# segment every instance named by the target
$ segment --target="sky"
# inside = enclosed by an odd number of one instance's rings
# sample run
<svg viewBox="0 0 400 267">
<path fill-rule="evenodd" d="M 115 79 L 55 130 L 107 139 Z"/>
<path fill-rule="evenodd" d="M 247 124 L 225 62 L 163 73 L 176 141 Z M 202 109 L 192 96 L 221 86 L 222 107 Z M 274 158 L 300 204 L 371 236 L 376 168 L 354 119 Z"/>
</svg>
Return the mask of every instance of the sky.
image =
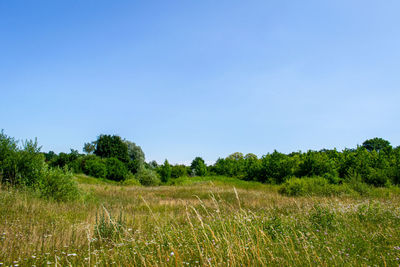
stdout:
<svg viewBox="0 0 400 267">
<path fill-rule="evenodd" d="M 295 151 L 353 148 L 370 138 L 379 137 L 389 140 L 394 147 L 400 145 L 400 28 L 400 1 L 340 0 L 268 1 L 206 0 L 164 1 L 42 0 L 28 1 L 0 1 L 0 127 L 8 135 L 20 140 L 37 138 L 44 151 L 69 152 L 71 148 L 81 151 L 84 143 L 96 140 L 99 134 L 116 134 L 141 146 L 145 153 L 147 161 L 154 160 L 188 164 L 199 155 L 209 163 L 235 152 L 252 153 L 260 156 L 277 150 L 284 153 Z"/>
</svg>

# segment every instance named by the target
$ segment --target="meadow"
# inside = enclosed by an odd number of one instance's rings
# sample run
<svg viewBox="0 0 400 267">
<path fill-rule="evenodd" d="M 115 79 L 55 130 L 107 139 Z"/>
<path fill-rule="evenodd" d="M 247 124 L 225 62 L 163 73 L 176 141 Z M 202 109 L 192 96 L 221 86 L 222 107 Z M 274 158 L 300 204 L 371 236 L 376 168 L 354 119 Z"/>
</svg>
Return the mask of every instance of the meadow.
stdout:
<svg viewBox="0 0 400 267">
<path fill-rule="evenodd" d="M 9 266 L 210 266 L 400 266 L 400 194 L 398 188 L 372 188 L 367 195 L 349 193 L 345 190 L 331 195 L 321 195 L 289 196 L 282 194 L 281 186 L 242 181 L 235 178 L 219 177 L 184 178 L 174 185 L 153 187 L 127 186 L 78 174 L 74 179 L 79 183 L 80 190 L 84 192 L 84 197 L 73 201 L 60 202 L 40 198 L 29 190 L 3 186 L 0 192 L 0 265 Z"/>
</svg>

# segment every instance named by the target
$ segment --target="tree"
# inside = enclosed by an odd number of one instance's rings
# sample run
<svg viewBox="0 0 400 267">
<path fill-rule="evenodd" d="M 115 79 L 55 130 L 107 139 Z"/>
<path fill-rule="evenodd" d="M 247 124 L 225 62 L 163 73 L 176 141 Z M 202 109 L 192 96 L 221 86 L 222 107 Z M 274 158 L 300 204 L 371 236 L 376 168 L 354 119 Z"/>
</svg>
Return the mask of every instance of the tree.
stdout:
<svg viewBox="0 0 400 267">
<path fill-rule="evenodd" d="M 382 150 L 384 150 L 391 149 L 390 142 L 381 138 L 374 137 L 376 138 L 366 140 L 362 145 L 365 148 L 370 152 L 374 150 L 378 152 Z"/>
<path fill-rule="evenodd" d="M 267 181 L 278 184 L 283 183 L 285 178 L 293 174 L 294 161 L 291 160 L 291 157 L 288 156 L 275 150 L 272 154 L 268 154 L 262 157 L 261 162 L 261 181 Z"/>
<path fill-rule="evenodd" d="M 207 167 L 204 161 L 201 157 L 197 157 L 192 161 L 191 166 L 192 175 L 197 176 L 206 176 L 207 172 Z"/>
<path fill-rule="evenodd" d="M 244 179 L 249 181 L 251 180 L 255 180 L 259 179 L 261 167 L 261 162 L 257 157 L 255 154 L 249 153 L 244 157 L 245 163 L 245 175 Z"/>
<path fill-rule="evenodd" d="M 113 158 L 107 158 L 106 160 L 107 174 L 106 178 L 111 180 L 120 181 L 125 180 L 125 179 L 128 175 L 128 170 L 123 162 L 122 162 L 116 158 L 112 157 Z"/>
<path fill-rule="evenodd" d="M 163 165 L 160 167 L 160 171 L 161 181 L 164 183 L 168 182 L 168 181 L 171 177 L 171 165 L 169 163 L 167 159 L 166 159 Z"/>
<path fill-rule="evenodd" d="M 87 154 L 91 154 L 95 151 L 96 147 L 96 142 L 93 142 L 89 143 L 85 143 L 83 149 L 83 151 L 87 153 Z"/>
<path fill-rule="evenodd" d="M 137 173 L 137 172 L 140 168 L 144 167 L 145 159 L 145 155 L 140 146 L 138 146 L 134 143 L 130 141 L 126 140 L 124 140 L 124 142 L 127 146 L 129 159 L 128 168 L 132 173 L 133 174 Z"/>
<path fill-rule="evenodd" d="M 140 146 L 137 145 L 133 142 L 126 140 L 124 140 L 124 142 L 127 146 L 128 151 L 128 155 L 130 159 L 130 160 L 137 161 L 143 163 L 144 163 L 145 159 L 145 155 L 143 151 Z"/>
<path fill-rule="evenodd" d="M 96 157 L 94 158 L 89 158 L 89 159 L 85 161 L 84 170 L 83 170 L 85 174 L 98 178 L 106 178 L 107 176 L 107 167 L 103 159 Z"/>
<path fill-rule="evenodd" d="M 171 169 L 171 178 L 176 178 L 183 177 L 188 175 L 188 170 L 187 172 L 188 167 L 184 165 L 173 165 Z"/>
<path fill-rule="evenodd" d="M 97 140 L 96 143 L 96 147 L 94 153 L 94 154 L 103 158 L 110 158 L 114 157 L 123 162 L 126 163 L 129 161 L 128 148 L 127 144 L 120 137 L 116 135 L 110 136 L 112 135 L 100 135 Z"/>
</svg>

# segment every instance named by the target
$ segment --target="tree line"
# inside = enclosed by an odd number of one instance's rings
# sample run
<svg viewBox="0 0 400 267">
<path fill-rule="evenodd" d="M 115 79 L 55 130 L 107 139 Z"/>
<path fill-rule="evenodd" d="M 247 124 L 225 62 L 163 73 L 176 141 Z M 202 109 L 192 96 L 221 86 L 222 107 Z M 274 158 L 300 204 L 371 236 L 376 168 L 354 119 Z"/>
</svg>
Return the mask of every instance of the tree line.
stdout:
<svg viewBox="0 0 400 267">
<path fill-rule="evenodd" d="M 46 160 L 51 167 L 67 167 L 77 173 L 84 173 L 94 177 L 111 179 L 117 181 L 136 181 L 144 185 L 153 185 L 166 184 L 179 177 L 188 176 L 196 176 L 217 175 L 233 177 L 249 181 L 256 181 L 264 183 L 280 184 L 292 177 L 302 178 L 307 177 L 321 177 L 333 184 L 338 184 L 354 180 L 376 186 L 383 186 L 400 183 L 400 147 L 392 147 L 389 141 L 379 138 L 367 139 L 361 146 L 341 151 L 334 149 L 323 149 L 319 151 L 295 152 L 288 154 L 281 153 L 276 150 L 259 158 L 254 154 L 249 153 L 245 155 L 239 152 L 234 153 L 225 158 L 220 158 L 212 165 L 206 165 L 202 157 L 196 157 L 189 166 L 180 164 L 172 165 L 166 160 L 160 166 L 156 161 L 146 162 L 145 155 L 140 147 L 135 144 L 116 135 L 100 135 L 96 140 L 84 145 L 85 154 L 80 154 L 74 149 L 69 154 L 65 153 L 56 154 L 52 152 L 44 153 Z"/>
</svg>

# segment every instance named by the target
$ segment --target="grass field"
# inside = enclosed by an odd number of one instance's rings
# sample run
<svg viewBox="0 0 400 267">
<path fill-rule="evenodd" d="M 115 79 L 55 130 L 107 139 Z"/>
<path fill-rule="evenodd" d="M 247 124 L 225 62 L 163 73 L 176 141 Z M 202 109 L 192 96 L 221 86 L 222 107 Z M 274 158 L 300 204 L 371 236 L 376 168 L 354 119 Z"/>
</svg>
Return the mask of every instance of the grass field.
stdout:
<svg viewBox="0 0 400 267">
<path fill-rule="evenodd" d="M 81 201 L 60 203 L 37 198 L 33 193 L 3 188 L 0 192 L 0 261 L 2 265 L 35 266 L 49 265 L 56 266 L 156 266 L 309 266 L 400 266 L 400 195 L 394 190 L 367 197 L 348 196 L 334 197 L 288 197 L 280 195 L 276 186 L 245 182 L 230 178 L 199 178 L 177 182 L 176 186 L 146 187 L 122 186 L 88 177 L 80 176 L 76 178 L 86 195 Z"/>
</svg>

